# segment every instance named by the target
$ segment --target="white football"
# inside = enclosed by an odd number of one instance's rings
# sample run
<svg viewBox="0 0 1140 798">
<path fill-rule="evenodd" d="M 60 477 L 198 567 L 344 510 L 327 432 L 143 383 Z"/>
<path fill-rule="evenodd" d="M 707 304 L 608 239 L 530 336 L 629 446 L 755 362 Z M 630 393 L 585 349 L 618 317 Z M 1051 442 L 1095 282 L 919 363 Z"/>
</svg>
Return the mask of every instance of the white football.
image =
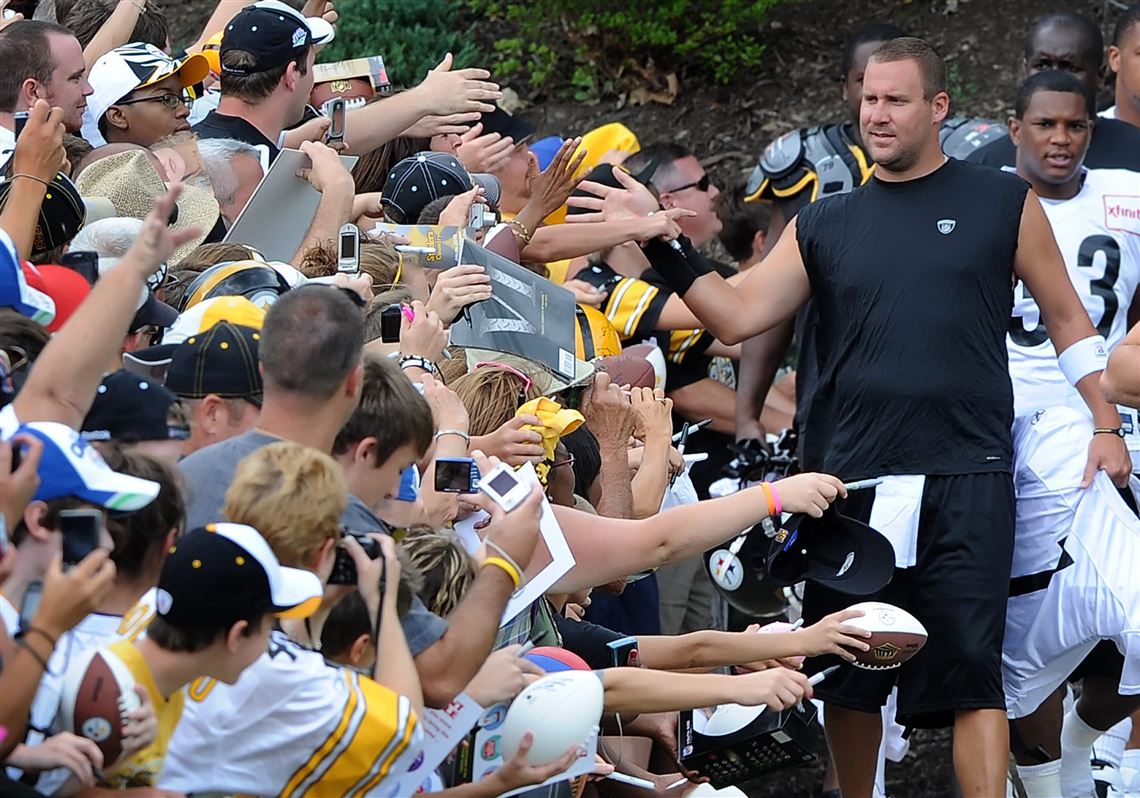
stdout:
<svg viewBox="0 0 1140 798">
<path fill-rule="evenodd" d="M 721 704 L 708 719 L 707 723 L 701 733 L 710 736 L 720 736 L 734 733 L 744 728 L 754 720 L 767 709 L 766 705 L 752 706 L 746 706 L 738 704 Z"/>
<path fill-rule="evenodd" d="M 534 743 L 528 754 L 528 765 L 545 765 L 558 759 L 574 746 L 583 745 L 599 726 L 604 700 L 604 691 L 601 679 L 591 671 L 566 671 L 547 675 L 537 680 L 522 691 L 511 704 L 501 728 L 501 739 L 504 758 L 509 759 L 515 755 L 525 734 L 530 731 L 534 736 Z"/>
<path fill-rule="evenodd" d="M 861 628 L 873 633 L 867 641 L 871 648 L 867 651 L 853 651 L 856 657 L 855 665 L 864 669 L 879 670 L 897 667 L 915 655 L 924 645 L 928 636 L 926 629 L 918 619 L 904 609 L 882 602 L 863 602 L 850 606 L 848 610 L 862 610 L 862 616 L 844 621 L 845 624 Z"/>
</svg>

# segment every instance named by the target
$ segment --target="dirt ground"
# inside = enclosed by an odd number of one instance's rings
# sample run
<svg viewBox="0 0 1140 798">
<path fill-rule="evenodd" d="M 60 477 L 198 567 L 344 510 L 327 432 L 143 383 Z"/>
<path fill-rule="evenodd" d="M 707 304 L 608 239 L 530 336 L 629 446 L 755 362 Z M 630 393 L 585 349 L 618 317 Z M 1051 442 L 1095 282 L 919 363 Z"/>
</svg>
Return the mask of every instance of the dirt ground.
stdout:
<svg viewBox="0 0 1140 798">
<path fill-rule="evenodd" d="M 613 96 L 591 104 L 532 97 L 524 85 L 511 85 L 524 103 L 521 113 L 535 123 L 540 134 L 576 135 L 608 121 L 623 121 L 645 142 L 670 139 L 693 148 L 721 186 L 747 176 L 765 145 L 784 131 L 805 125 L 843 119 L 838 73 L 844 38 L 867 22 L 888 21 L 933 42 L 948 59 L 954 113 L 1000 119 L 1007 118 L 1015 87 L 1021 76 L 1022 41 L 1034 18 L 1050 9 L 1064 7 L 1090 14 L 1110 33 L 1115 11 L 1113 0 L 1067 0 L 1050 4 L 1037 0 L 802 0 L 777 7 L 763 36 L 768 46 L 764 67 L 725 88 L 679 74 L 679 92 L 673 104 L 631 105 Z M 894 798 L 943 798 L 951 795 L 949 732 L 915 732 L 908 758 L 887 768 L 887 789 Z M 757 798 L 809 798 L 817 793 L 823 771 L 821 765 L 775 775 L 750 794 Z M 172 23 L 174 42 L 193 40 L 215 0 L 168 0 L 163 4 Z"/>
</svg>

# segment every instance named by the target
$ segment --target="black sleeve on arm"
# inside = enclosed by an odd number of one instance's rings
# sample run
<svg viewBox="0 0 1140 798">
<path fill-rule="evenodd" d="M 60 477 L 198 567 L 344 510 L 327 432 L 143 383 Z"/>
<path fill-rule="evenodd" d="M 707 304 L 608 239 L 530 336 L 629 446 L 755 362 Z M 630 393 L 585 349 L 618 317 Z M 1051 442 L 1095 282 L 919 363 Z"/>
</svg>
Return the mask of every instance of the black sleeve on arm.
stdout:
<svg viewBox="0 0 1140 798">
<path fill-rule="evenodd" d="M 680 243 L 680 252 L 668 242 L 657 239 L 653 239 L 645 245 L 644 250 L 646 256 L 669 288 L 679 296 L 683 296 L 698 278 L 715 270 L 693 246 L 687 237 L 682 236 L 676 240 Z"/>
</svg>

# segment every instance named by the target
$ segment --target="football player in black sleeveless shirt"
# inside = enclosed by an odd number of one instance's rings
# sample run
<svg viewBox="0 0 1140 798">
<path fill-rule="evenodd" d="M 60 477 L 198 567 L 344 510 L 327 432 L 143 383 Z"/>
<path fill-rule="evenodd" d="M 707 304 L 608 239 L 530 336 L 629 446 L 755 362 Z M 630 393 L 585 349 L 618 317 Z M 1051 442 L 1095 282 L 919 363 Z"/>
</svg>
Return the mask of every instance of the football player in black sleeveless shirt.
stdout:
<svg viewBox="0 0 1140 798">
<path fill-rule="evenodd" d="M 1015 514 L 1010 468 L 1012 401 L 1004 346 L 1015 275 L 1026 282 L 1048 319 L 1051 338 L 1099 429 L 1118 430 L 1120 418 L 1099 392 L 1104 349 L 1070 282 L 1041 204 L 1019 177 L 944 157 L 937 132 L 949 109 L 944 62 L 922 40 L 903 38 L 884 44 L 872 57 L 864 77 L 861 122 L 864 141 L 878 168 L 865 187 L 809 205 L 793 220 L 768 257 L 735 290 L 708 268 L 682 238 L 680 253 L 664 242 L 651 242 L 658 270 L 720 341 L 737 341 L 779 324 L 811 298 L 818 308 L 817 353 L 821 374 L 807 424 L 821 429 L 803 466 L 829 469 L 844 479 L 924 474 L 914 566 L 896 570 L 894 580 L 877 597 L 908 609 L 926 625 L 931 637 L 923 651 L 897 671 L 841 670 L 816 689 L 827 704 L 826 727 L 845 798 L 870 798 L 881 729 L 879 708 L 898 681 L 900 722 L 914 726 L 954 725 L 957 774 L 964 796 L 1004 795 L 1009 740 L 999 668 Z M 1121 483 L 1132 467 L 1121 438 L 1095 434 L 1089 448 L 1089 468 L 1105 470 Z M 809 583 L 805 604 L 806 621 L 853 600 Z M 870 491 L 854 494 L 847 511 L 869 518 Z"/>
</svg>

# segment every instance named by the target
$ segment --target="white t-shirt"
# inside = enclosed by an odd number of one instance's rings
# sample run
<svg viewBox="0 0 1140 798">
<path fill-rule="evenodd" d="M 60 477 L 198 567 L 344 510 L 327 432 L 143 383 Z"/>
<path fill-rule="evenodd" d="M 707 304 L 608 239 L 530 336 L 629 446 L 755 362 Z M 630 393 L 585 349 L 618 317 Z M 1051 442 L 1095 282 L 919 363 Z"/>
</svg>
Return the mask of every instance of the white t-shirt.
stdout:
<svg viewBox="0 0 1140 798">
<path fill-rule="evenodd" d="M 422 747 L 422 732 L 409 700 L 370 679 L 326 662 L 320 653 L 303 648 L 278 631 L 271 634 L 268 651 L 243 672 L 235 685 L 200 679 L 189 687 L 183 714 L 168 747 L 164 768 L 157 782 L 160 787 L 189 793 L 214 792 L 298 798 L 303 795 L 388 796 L 409 768 Z"/>
<path fill-rule="evenodd" d="M 1083 186 L 1075 197 L 1062 201 L 1041 199 L 1063 257 L 1069 277 L 1092 321 L 1111 349 L 1126 336 L 1128 310 L 1140 283 L 1140 202 L 1135 171 L 1088 169 Z M 1070 385 L 1057 364 L 1055 348 L 1049 339 L 1037 304 L 1022 281 L 1015 288 L 1015 298 L 1007 344 L 1016 416 L 1024 416 L 1048 407 L 1066 405 L 1087 414 L 1087 408 L 1076 389 Z M 1134 419 L 1133 411 L 1121 410 Z"/>
<path fill-rule="evenodd" d="M 6 596 L 0 595 L 0 622 L 2 622 L 9 636 L 14 636 L 19 628 L 19 611 Z"/>
<path fill-rule="evenodd" d="M 1116 106 L 1113 106 L 1100 112 L 1098 115 L 1100 118 L 1109 119 L 1117 119 Z"/>
</svg>

